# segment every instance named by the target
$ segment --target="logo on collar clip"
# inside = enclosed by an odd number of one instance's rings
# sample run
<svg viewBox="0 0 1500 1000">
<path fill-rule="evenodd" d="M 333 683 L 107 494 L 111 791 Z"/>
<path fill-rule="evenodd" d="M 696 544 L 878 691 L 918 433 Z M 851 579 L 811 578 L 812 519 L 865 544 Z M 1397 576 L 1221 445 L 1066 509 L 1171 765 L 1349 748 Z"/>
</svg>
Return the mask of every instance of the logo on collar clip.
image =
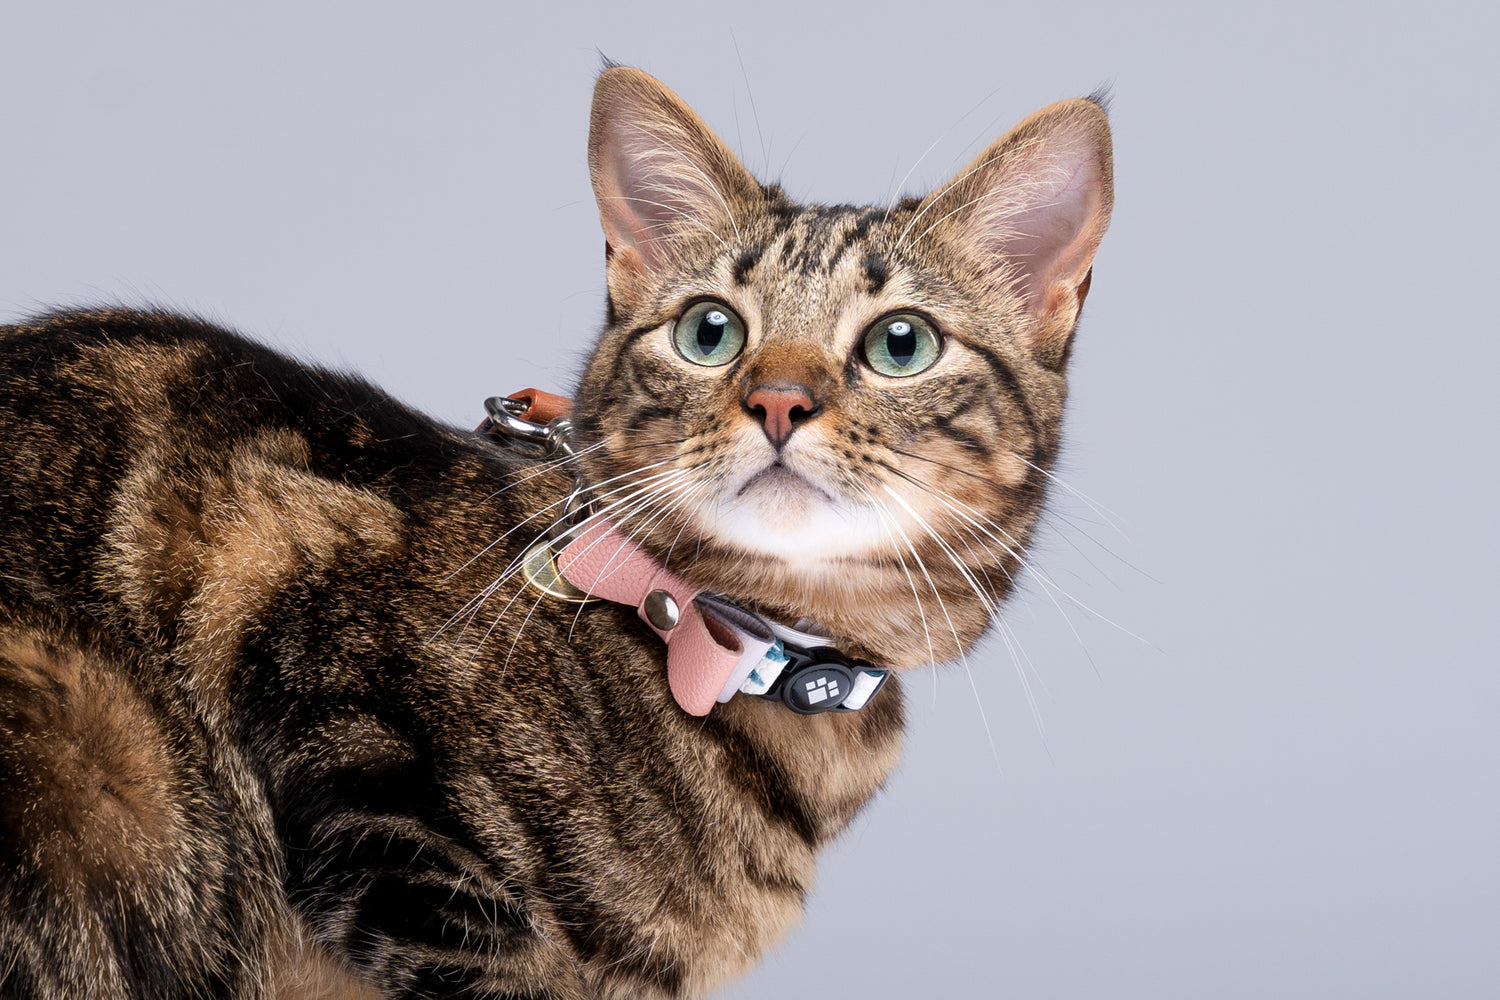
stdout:
<svg viewBox="0 0 1500 1000">
<path fill-rule="evenodd" d="M 833 709 L 839 705 L 852 687 L 853 681 L 852 673 L 835 664 L 826 664 L 807 668 L 793 675 L 783 688 L 783 701 L 795 711 L 804 714 L 813 714 Z"/>
</svg>

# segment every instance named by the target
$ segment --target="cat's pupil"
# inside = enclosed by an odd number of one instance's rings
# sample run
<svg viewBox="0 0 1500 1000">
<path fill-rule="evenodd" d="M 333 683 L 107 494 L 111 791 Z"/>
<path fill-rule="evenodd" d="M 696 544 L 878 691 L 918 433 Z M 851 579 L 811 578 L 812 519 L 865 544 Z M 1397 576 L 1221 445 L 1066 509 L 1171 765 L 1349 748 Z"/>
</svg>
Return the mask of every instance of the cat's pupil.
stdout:
<svg viewBox="0 0 1500 1000">
<path fill-rule="evenodd" d="M 729 319 L 722 311 L 712 310 L 705 314 L 696 331 L 697 346 L 704 355 L 712 354 L 722 342 Z"/>
<path fill-rule="evenodd" d="M 887 325 L 887 349 L 892 360 L 899 367 L 909 366 L 917 351 L 916 336 L 910 323 L 898 320 Z"/>
</svg>

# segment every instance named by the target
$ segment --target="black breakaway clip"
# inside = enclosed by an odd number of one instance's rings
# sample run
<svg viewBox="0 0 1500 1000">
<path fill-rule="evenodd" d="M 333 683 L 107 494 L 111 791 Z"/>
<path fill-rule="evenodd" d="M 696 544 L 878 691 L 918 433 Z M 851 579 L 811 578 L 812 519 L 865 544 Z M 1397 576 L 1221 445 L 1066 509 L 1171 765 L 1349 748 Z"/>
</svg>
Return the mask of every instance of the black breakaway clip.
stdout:
<svg viewBox="0 0 1500 1000">
<path fill-rule="evenodd" d="M 759 697 L 781 701 L 795 712 L 808 715 L 830 712 L 851 712 L 860 709 L 883 688 L 891 671 L 846 656 L 833 647 L 823 646 L 805 648 L 783 640 L 780 644 L 781 651 L 787 658 L 787 663 L 774 682 Z"/>
</svg>

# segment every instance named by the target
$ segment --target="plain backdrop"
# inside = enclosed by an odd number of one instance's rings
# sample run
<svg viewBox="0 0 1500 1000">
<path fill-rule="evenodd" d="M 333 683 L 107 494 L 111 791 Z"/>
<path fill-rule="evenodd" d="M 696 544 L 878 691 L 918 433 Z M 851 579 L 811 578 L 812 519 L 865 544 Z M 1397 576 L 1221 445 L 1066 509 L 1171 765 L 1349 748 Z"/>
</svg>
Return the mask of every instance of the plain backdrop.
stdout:
<svg viewBox="0 0 1500 1000">
<path fill-rule="evenodd" d="M 586 112 L 600 53 L 653 72 L 684 96 L 757 172 L 809 200 L 878 202 L 940 183 L 988 141 L 1042 104 L 1112 85 L 1118 196 L 1077 344 L 1063 479 L 1023 593 L 1005 611 L 1016 641 L 988 640 L 967 663 L 911 677 L 908 756 L 890 786 L 826 858 L 804 924 L 724 997 L 1456 998 L 1500 996 L 1500 645 L 1495 637 L 1498 329 L 1494 318 L 1497 13 L 1494 4 L 791 3 L 701 4 L 7 3 L 0 7 L 0 321 L 59 304 L 152 303 L 194 310 L 304 357 L 357 370 L 444 420 L 474 425 L 484 396 L 530 384 L 566 391 L 602 319 L 602 245 L 585 165 Z"/>
</svg>

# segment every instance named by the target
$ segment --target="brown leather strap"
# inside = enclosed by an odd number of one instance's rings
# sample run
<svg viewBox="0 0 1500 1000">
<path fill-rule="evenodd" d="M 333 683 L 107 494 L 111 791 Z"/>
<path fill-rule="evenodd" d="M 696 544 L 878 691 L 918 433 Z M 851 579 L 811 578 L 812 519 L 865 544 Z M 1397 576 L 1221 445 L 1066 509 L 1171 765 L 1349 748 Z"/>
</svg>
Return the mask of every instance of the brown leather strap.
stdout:
<svg viewBox="0 0 1500 1000">
<path fill-rule="evenodd" d="M 519 400 L 526 404 L 526 409 L 519 415 L 520 419 L 540 424 L 545 424 L 558 417 L 570 415 L 573 406 L 572 399 L 533 388 L 527 388 L 511 394 L 509 398 Z"/>
</svg>

